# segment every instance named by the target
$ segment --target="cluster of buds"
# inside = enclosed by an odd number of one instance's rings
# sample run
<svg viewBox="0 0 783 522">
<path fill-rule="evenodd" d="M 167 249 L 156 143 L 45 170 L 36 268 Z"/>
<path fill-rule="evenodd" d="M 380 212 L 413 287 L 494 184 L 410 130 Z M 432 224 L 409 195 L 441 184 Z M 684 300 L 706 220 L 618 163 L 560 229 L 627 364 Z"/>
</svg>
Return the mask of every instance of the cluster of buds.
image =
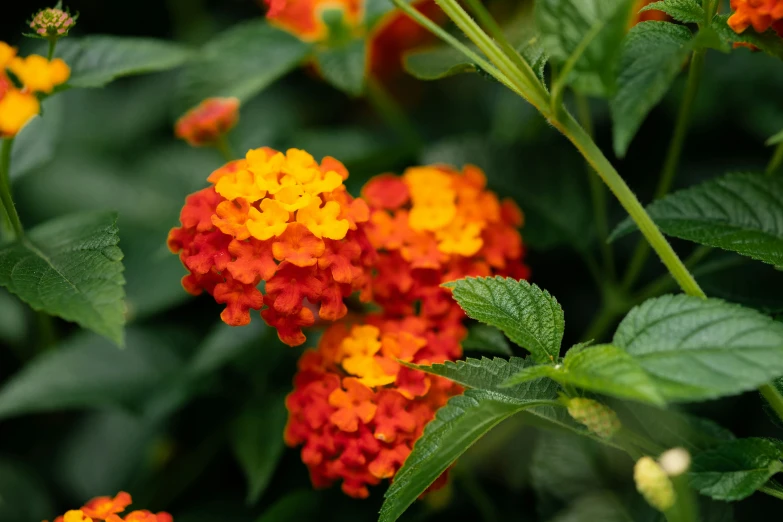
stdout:
<svg viewBox="0 0 783 522">
<path fill-rule="evenodd" d="M 771 28 L 775 29 L 779 34 L 783 34 L 783 0 L 731 0 L 731 6 L 733 13 L 728 20 L 728 25 L 736 32 L 740 34 L 752 26 L 756 32 L 762 33 Z"/>
<path fill-rule="evenodd" d="M 55 39 L 66 36 L 75 24 L 79 14 L 71 15 L 67 9 L 63 10 L 60 2 L 53 8 L 47 8 L 40 11 L 35 15 L 29 23 L 29 27 L 35 32 L 29 36 L 47 39 Z"/>
<path fill-rule="evenodd" d="M 585 398 L 572 398 L 564 400 L 568 413 L 573 419 L 582 424 L 592 433 L 606 440 L 611 440 L 621 427 L 621 423 L 615 411 L 608 407 L 594 400 Z"/>
<path fill-rule="evenodd" d="M 63 515 L 56 518 L 53 522 L 91 522 L 95 521 L 116 522 L 173 522 L 172 516 L 165 512 L 154 513 L 147 510 L 133 510 L 123 516 L 119 515 L 132 503 L 131 496 L 125 492 L 120 492 L 114 497 L 96 497 L 77 510 L 69 510 Z"/>
<path fill-rule="evenodd" d="M 63 60 L 59 59 L 50 60 L 38 55 L 31 55 L 24 58 L 17 56 L 16 49 L 0 40 L 0 138 L 14 137 L 32 118 L 40 112 L 40 102 L 35 93 L 51 94 L 55 87 L 67 81 L 70 75 L 70 70 Z M 21 87 L 12 81 L 7 72 L 11 73 Z"/>
<path fill-rule="evenodd" d="M 220 141 L 238 122 L 240 101 L 236 98 L 208 98 L 179 118 L 175 125 L 175 134 L 177 138 L 185 140 L 189 145 L 196 147 L 218 145 Z"/>
<path fill-rule="evenodd" d="M 374 262 L 374 253 L 360 225 L 369 219 L 369 211 L 363 200 L 353 200 L 342 183 L 349 175 L 343 164 L 328 156 L 319 164 L 305 151 L 290 149 L 284 154 L 267 147 L 248 151 L 245 159 L 230 162 L 211 174 L 207 180 L 214 185 L 189 196 L 180 216 L 181 226 L 170 231 L 168 244 L 173 253 L 177 253 L 190 274 L 182 280 L 186 290 L 195 295 L 205 291 L 226 306 L 220 317 L 228 324 L 238 326 L 250 323 L 250 311 L 267 307 L 260 313 L 266 322 L 277 329 L 280 340 L 295 347 L 306 340 L 301 328 L 315 324 L 313 308 L 324 321 L 336 321 L 348 313 L 343 299 L 358 291 L 365 302 L 370 298 L 370 268 Z M 263 294 L 257 287 L 263 280 L 265 287 Z"/>
</svg>

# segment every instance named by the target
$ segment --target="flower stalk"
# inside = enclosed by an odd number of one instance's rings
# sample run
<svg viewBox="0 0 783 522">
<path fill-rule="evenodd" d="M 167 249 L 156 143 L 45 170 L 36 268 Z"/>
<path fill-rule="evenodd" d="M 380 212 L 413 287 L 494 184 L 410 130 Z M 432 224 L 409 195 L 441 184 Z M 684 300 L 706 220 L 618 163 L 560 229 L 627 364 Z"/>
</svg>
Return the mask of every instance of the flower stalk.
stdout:
<svg viewBox="0 0 783 522">
<path fill-rule="evenodd" d="M 13 229 L 15 239 L 21 239 L 24 235 L 23 228 L 12 198 L 10 183 L 10 172 L 11 154 L 14 142 L 14 138 L 7 138 L 2 141 L 0 148 L 0 198 L 9 221 Z"/>
</svg>

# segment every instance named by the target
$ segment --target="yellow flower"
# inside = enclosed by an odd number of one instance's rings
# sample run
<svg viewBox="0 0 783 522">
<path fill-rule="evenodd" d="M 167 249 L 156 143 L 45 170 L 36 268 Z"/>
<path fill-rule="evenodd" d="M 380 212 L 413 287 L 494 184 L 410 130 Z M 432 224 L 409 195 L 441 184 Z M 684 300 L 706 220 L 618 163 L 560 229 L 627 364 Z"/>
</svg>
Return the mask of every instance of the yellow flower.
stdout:
<svg viewBox="0 0 783 522">
<path fill-rule="evenodd" d="M 313 201 L 307 206 L 299 210 L 296 215 L 296 221 L 306 226 L 316 237 L 320 238 L 324 237 L 334 240 L 339 240 L 345 237 L 349 228 L 349 222 L 344 219 L 338 219 L 341 210 L 340 204 L 335 201 L 329 201 L 320 209 L 320 198 L 313 198 Z"/>
<path fill-rule="evenodd" d="M 306 193 L 301 185 L 290 185 L 284 187 L 274 195 L 276 201 L 288 212 L 293 212 L 305 207 L 311 203 L 312 198 L 310 194 Z"/>
<path fill-rule="evenodd" d="M 27 93 L 23 93 L 13 88 L 4 95 L 0 101 L 0 136 L 7 137 L 13 137 L 36 115 L 40 112 L 40 104 L 37 98 L 33 94 Z"/>
<path fill-rule="evenodd" d="M 330 171 L 322 176 L 318 174 L 315 180 L 305 184 L 304 187 L 305 191 L 313 195 L 318 195 L 325 192 L 331 192 L 341 185 L 343 182 L 342 177 L 336 172 Z"/>
<path fill-rule="evenodd" d="M 17 77 L 27 90 L 35 92 L 51 93 L 55 86 L 59 85 L 67 81 L 70 75 L 70 69 L 64 61 L 58 58 L 50 61 L 43 57 L 38 55 L 31 55 L 25 58 L 16 57 L 11 60 L 8 67 Z"/>
<path fill-rule="evenodd" d="M 242 198 L 251 203 L 263 198 L 266 194 L 266 191 L 258 186 L 256 178 L 252 171 L 242 169 L 228 174 L 220 178 L 215 186 L 216 192 L 228 200 L 234 200 L 238 198 Z"/>
<path fill-rule="evenodd" d="M 63 522 L 93 522 L 91 518 L 84 515 L 83 511 L 79 510 L 70 510 L 65 513 L 63 518 Z"/>
<path fill-rule="evenodd" d="M 0 41 L 0 69 L 4 69 L 16 55 L 16 49 L 4 42 Z"/>
<path fill-rule="evenodd" d="M 343 340 L 342 345 L 343 356 L 342 365 L 346 372 L 357 377 L 360 382 L 366 386 L 371 387 L 383 386 L 393 383 L 396 379 L 396 374 L 387 374 L 375 356 L 381 348 L 382 344 L 379 340 L 380 331 L 377 327 L 369 325 L 356 326 L 351 330 L 351 335 Z"/>
<path fill-rule="evenodd" d="M 274 236 L 280 236 L 286 229 L 288 224 L 289 214 L 278 202 L 270 199 L 264 199 L 260 204 L 261 211 L 251 207 L 249 213 L 249 217 L 246 223 L 247 228 L 252 236 L 260 240 L 267 240 Z"/>
<path fill-rule="evenodd" d="M 483 245 L 483 241 L 481 235 L 482 227 L 477 223 L 465 223 L 458 219 L 454 223 L 442 229 L 435 232 L 436 238 L 438 241 L 438 249 L 442 252 L 448 254 L 456 254 L 466 257 L 470 257 L 474 255 L 480 250 Z"/>
<path fill-rule="evenodd" d="M 291 148 L 286 153 L 286 162 L 282 169 L 282 173 L 292 176 L 300 183 L 309 183 L 320 171 L 319 167 L 312 155 L 302 150 Z"/>
</svg>

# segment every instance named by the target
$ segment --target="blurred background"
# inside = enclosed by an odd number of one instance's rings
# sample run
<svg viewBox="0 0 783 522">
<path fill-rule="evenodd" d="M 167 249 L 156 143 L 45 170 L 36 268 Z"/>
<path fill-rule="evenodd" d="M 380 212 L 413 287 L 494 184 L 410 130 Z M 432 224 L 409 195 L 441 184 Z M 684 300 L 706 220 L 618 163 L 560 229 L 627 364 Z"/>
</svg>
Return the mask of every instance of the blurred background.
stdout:
<svg viewBox="0 0 783 522">
<path fill-rule="evenodd" d="M 257 316 L 249 327 L 231 329 L 219 323 L 219 307 L 207 297 L 191 298 L 179 284 L 185 270 L 164 243 L 187 194 L 205 186 L 208 174 L 223 162 L 215 150 L 191 148 L 173 137 L 173 123 L 180 114 L 180 70 L 114 81 L 107 88 L 70 90 L 45 102 L 44 117 L 23 130 L 15 147 L 12 171 L 13 190 L 25 227 L 80 209 L 117 210 L 127 283 L 127 347 L 121 351 L 104 339 L 57 321 L 58 358 L 39 359 L 37 317 L 10 294 L 0 291 L 0 383 L 7 384 L 26 365 L 35 364 L 40 377 L 35 385 L 14 383 L 15 407 L 0 417 L 0 522 L 30 522 L 49 518 L 92 497 L 127 490 L 137 506 L 172 512 L 177 522 L 223 521 L 376 520 L 385 486 L 376 487 L 367 501 L 348 499 L 337 488 L 313 492 L 297 449 L 284 448 L 280 435 L 287 416 L 283 404 L 301 350 L 283 347 Z M 236 151 L 263 146 L 304 148 L 317 158 L 331 154 L 347 164 L 353 194 L 371 176 L 427 162 L 472 163 L 486 169 L 493 190 L 516 199 L 527 216 L 523 232 L 534 282 L 556 296 L 566 312 L 566 345 L 581 341 L 603 298 L 582 257 L 597 248 L 585 166 L 573 148 L 530 107 L 508 90 L 481 75 L 463 75 L 427 83 L 395 76 L 391 89 L 422 138 L 414 147 L 400 139 L 367 100 L 348 97 L 302 68 L 286 76 L 243 105 L 231 141 Z M 449 487 L 414 505 L 404 520 L 563 521 L 616 520 L 604 512 L 608 500 L 634 507 L 632 520 L 657 520 L 633 491 L 630 460 L 624 455 L 570 435 L 539 432 L 526 417 L 518 417 L 495 430 L 456 464 Z M 727 172 L 763 169 L 772 153 L 763 141 L 783 128 L 783 66 L 766 56 L 742 48 L 727 55 L 711 51 L 676 184 L 680 188 Z M 156 37 L 198 47 L 217 33 L 240 22 L 264 17 L 264 8 L 251 0 L 143 0 L 124 4 L 94 0 L 74 0 L 65 4 L 80 15 L 74 36 L 101 34 Z M 783 279 L 769 267 L 716 252 L 696 272 L 706 292 L 778 314 L 783 312 Z M 683 76 L 642 127 L 626 158 L 614 163 L 643 202 L 651 201 L 685 82 Z M 713 420 L 740 437 L 780 433 L 760 412 L 763 403 L 752 394 L 688 406 L 688 412 Z M 30 51 L 40 44 L 21 38 L 25 21 L 46 2 L 6 2 L 0 20 L 0 39 Z M 757 520 L 777 502 L 758 493 L 731 512 L 727 505 L 708 506 L 704 520 Z M 610 155 L 611 137 L 606 101 L 591 101 L 597 143 Z M 615 244 L 619 266 L 624 267 L 638 238 L 631 236 Z M 658 261 L 649 261 L 643 280 L 650 281 L 663 273 Z M 623 218 L 622 210 L 609 198 L 611 227 Z M 508 11 L 504 1 L 490 2 L 500 14 Z M 674 242 L 684 255 L 694 247 Z"/>
</svg>

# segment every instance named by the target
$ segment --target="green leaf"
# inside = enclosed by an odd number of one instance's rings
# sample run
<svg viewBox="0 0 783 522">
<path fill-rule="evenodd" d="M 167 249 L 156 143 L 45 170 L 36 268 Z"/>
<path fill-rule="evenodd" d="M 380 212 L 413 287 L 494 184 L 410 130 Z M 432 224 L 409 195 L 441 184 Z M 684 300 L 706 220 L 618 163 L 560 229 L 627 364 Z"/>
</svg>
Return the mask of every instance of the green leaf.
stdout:
<svg viewBox="0 0 783 522">
<path fill-rule="evenodd" d="M 320 499 L 317 493 L 311 489 L 291 492 L 270 506 L 256 522 L 289 522 L 297 520 L 311 520 L 317 517 L 319 510 Z"/>
<path fill-rule="evenodd" d="M 316 53 L 316 65 L 323 76 L 330 84 L 352 96 L 360 96 L 364 90 L 365 84 L 365 72 L 367 48 L 367 42 L 362 39 L 357 39 L 346 45 L 328 48 Z"/>
<path fill-rule="evenodd" d="M 619 55 L 620 43 L 626 31 L 631 5 L 635 2 L 628 0 L 538 0 L 535 5 L 535 19 L 542 38 L 540 43 L 548 53 L 552 62 L 561 65 L 565 64 L 573 54 L 582 52 L 575 63 L 568 80 L 576 90 L 586 95 L 609 96 L 615 91 L 615 67 Z"/>
<path fill-rule="evenodd" d="M 115 213 L 91 213 L 62 217 L 33 228 L 25 238 L 0 249 L 0 284 L 19 297 L 34 309 L 64 318 L 107 337 L 119 345 L 123 343 L 124 305 L 122 252 L 118 246 L 119 239 Z"/>
<path fill-rule="evenodd" d="M 569 351 L 561 364 L 553 365 L 540 365 L 527 368 L 506 380 L 503 386 L 512 386 L 535 379 L 546 377 L 553 379 L 562 385 L 572 385 L 587 390 L 607 395 L 664 406 L 665 402 L 657 390 L 655 385 L 634 358 L 621 349 L 610 345 L 590 346 L 577 351 Z"/>
<path fill-rule="evenodd" d="M 243 412 L 237 420 L 232 435 L 232 445 L 234 453 L 244 471 L 248 481 L 247 503 L 252 505 L 256 503 L 269 484 L 278 462 L 284 451 L 283 433 L 287 419 L 287 412 L 283 396 L 274 395 L 267 398 L 264 404 L 250 408 Z"/>
<path fill-rule="evenodd" d="M 616 91 L 610 102 L 610 108 L 613 121 L 613 138 L 614 150 L 618 157 L 623 157 L 640 126 L 648 114 L 661 100 L 682 68 L 691 48 L 692 32 L 686 27 L 667 22 L 650 21 L 639 23 L 632 28 L 623 42 L 620 60 Z"/>
<path fill-rule="evenodd" d="M 691 271 L 707 295 L 751 307 L 768 314 L 783 313 L 783 274 L 770 265 L 760 264 L 748 258 L 731 253 L 725 253 L 701 264 Z"/>
<path fill-rule="evenodd" d="M 713 19 L 711 26 L 725 42 L 730 44 L 739 43 L 743 43 L 750 44 L 772 56 L 783 59 L 783 40 L 772 28 L 761 34 L 760 34 L 749 28 L 741 34 L 737 34 L 727 23 L 730 15 L 716 15 Z"/>
<path fill-rule="evenodd" d="M 182 85 L 178 107 L 179 112 L 183 112 L 209 97 L 220 96 L 232 96 L 247 101 L 278 79 L 299 65 L 311 51 L 311 45 L 282 30 L 269 26 L 264 20 L 255 20 L 238 25 L 225 31 L 206 44 L 199 53 L 199 58 L 191 62 L 183 72 Z"/>
<path fill-rule="evenodd" d="M 71 75 L 67 85 L 73 87 L 101 87 L 118 78 L 135 75 L 167 70 L 181 65 L 192 58 L 194 54 L 192 50 L 183 45 L 157 39 L 98 35 L 81 38 L 65 38 L 58 44 L 56 55 L 64 60 L 71 69 Z"/>
<path fill-rule="evenodd" d="M 700 4 L 694 0 L 664 0 L 651 3 L 642 8 L 639 12 L 654 10 L 662 11 L 678 21 L 686 23 L 701 23 L 705 21 L 706 13 Z"/>
<path fill-rule="evenodd" d="M 271 330 L 261 321 L 251 321 L 250 325 L 240 328 L 233 327 L 221 322 L 216 325 L 200 345 L 189 362 L 187 370 L 190 378 L 197 379 L 205 377 L 215 372 L 229 362 L 237 358 L 242 354 L 250 349 L 257 349 L 258 345 Z"/>
<path fill-rule="evenodd" d="M 435 418 L 426 425 L 423 435 L 416 441 L 413 449 L 387 491 L 380 512 L 379 522 L 392 522 L 398 519 L 413 502 L 461 455 L 471 446 L 495 426 L 504 420 L 528 407 L 535 405 L 540 398 L 533 396 L 524 401 L 509 402 L 497 400 L 493 394 L 480 390 L 467 390 L 464 395 L 453 397 L 447 404 L 437 412 Z"/>
<path fill-rule="evenodd" d="M 480 324 L 476 324 L 469 328 L 467 337 L 462 344 L 463 349 L 467 351 L 475 351 L 508 356 L 512 356 L 512 351 L 504 334 L 498 329 L 491 326 Z"/>
<path fill-rule="evenodd" d="M 732 501 L 740 500 L 749 496 L 762 486 L 775 474 L 783 470 L 783 464 L 780 460 L 783 456 L 780 444 L 770 440 L 759 438 L 748 438 L 735 440 L 698 454 L 694 456 L 692 470 L 690 474 L 691 485 L 700 492 L 717 500 Z"/>
<path fill-rule="evenodd" d="M 548 522 L 593 522 L 597 521 L 606 522 L 633 522 L 639 520 L 631 517 L 617 497 L 609 491 L 601 491 L 579 497 L 565 510 L 559 513 Z"/>
<path fill-rule="evenodd" d="M 500 329 L 516 344 L 530 351 L 536 361 L 543 362 L 550 362 L 558 357 L 565 326 L 563 311 L 555 299 L 548 292 L 523 280 L 519 281 L 508 278 L 497 277 L 493 278 L 467 278 L 444 284 L 453 290 L 453 296 L 469 317 Z"/>
<path fill-rule="evenodd" d="M 21 459 L 17 461 L 6 457 L 0 460 L 0 520 L 7 522 L 28 522 L 32 520 L 48 520 L 55 516 L 55 508 L 47 491 L 44 481 L 34 473 L 33 469 Z"/>
<path fill-rule="evenodd" d="M 783 130 L 770 137 L 765 143 L 768 146 L 776 145 L 780 143 L 783 143 Z"/>
<path fill-rule="evenodd" d="M 669 296 L 649 300 L 632 310 L 619 325 L 612 344 L 626 350 L 654 380 L 663 396 L 670 401 L 698 401 L 736 394 L 753 389 L 774 378 L 783 375 L 783 325 L 756 311 L 716 299 L 703 299 L 683 295 Z"/>
<path fill-rule="evenodd" d="M 710 246 L 732 251 L 777 266 L 783 266 L 783 178 L 745 173 L 728 175 L 672 194 L 656 201 L 647 207 L 648 213 L 665 234 Z M 612 234 L 611 239 L 619 237 L 635 229 L 635 225 L 627 220 L 618 226 Z"/>
<path fill-rule="evenodd" d="M 94 408 L 107 405 L 123 404 L 148 394 L 150 390 L 160 387 L 171 378 L 180 367 L 180 360 L 170 352 L 169 342 L 157 332 L 130 327 L 127 331 L 127 350 L 113 349 L 109 342 L 93 334 L 83 332 L 58 345 L 56 350 L 47 351 L 29 362 L 21 371 L 5 381 L 0 391 L 0 419 L 37 412 L 82 408 Z"/>
</svg>

